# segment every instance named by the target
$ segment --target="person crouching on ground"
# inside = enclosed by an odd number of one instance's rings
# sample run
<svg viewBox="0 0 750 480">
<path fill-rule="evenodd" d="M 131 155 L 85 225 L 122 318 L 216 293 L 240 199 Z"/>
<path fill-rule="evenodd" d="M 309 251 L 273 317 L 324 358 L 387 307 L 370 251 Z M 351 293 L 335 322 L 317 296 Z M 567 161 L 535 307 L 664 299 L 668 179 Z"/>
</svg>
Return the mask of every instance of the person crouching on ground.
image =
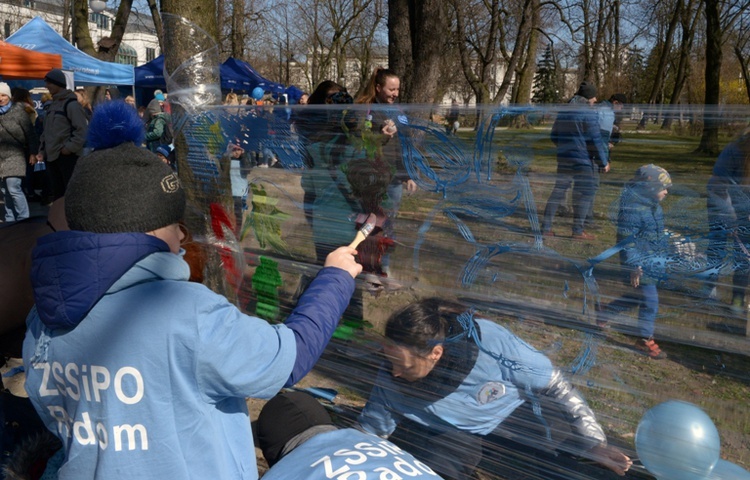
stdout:
<svg viewBox="0 0 750 480">
<path fill-rule="evenodd" d="M 286 385 L 292 385 L 306 375 L 325 348 L 354 289 L 354 278 L 362 269 L 354 260 L 354 248 L 344 247 L 334 250 L 285 323 L 276 325 L 244 314 L 226 299 L 201 284 L 188 282 L 189 266 L 182 258 L 180 222 L 186 207 L 185 191 L 174 171 L 151 152 L 135 145 L 143 138 L 142 125 L 134 109 L 114 100 L 96 109 L 90 130 L 98 131 L 97 122 L 114 123 L 110 105 L 130 114 L 121 122 L 141 131 L 116 147 L 88 137 L 95 152 L 79 160 L 65 196 L 65 213 L 71 231 L 60 231 L 40 238 L 33 254 L 32 277 L 36 306 L 29 315 L 23 351 L 27 393 L 48 428 L 62 441 L 65 458 L 57 477 L 61 479 L 132 477 L 142 479 L 256 479 L 258 475 L 246 397 L 270 398 Z"/>
<path fill-rule="evenodd" d="M 259 446 L 271 468 L 263 476 L 263 480 L 303 479 L 308 480 L 326 480 L 330 478 L 330 470 L 344 472 L 346 478 L 392 478 L 417 477 L 424 480 L 441 478 L 432 469 L 389 441 L 351 428 L 338 428 L 324 407 L 309 394 L 297 390 L 279 394 L 264 405 L 259 415 L 256 427 Z"/>
<path fill-rule="evenodd" d="M 413 303 L 394 313 L 386 323 L 383 350 L 386 361 L 381 367 L 371 394 L 358 420 L 362 430 L 390 440 L 446 478 L 468 480 L 474 478 L 474 469 L 483 461 L 482 469 L 502 479 L 520 463 L 528 473 L 534 472 L 540 478 L 571 478 L 566 470 L 580 469 L 577 457 L 589 458 L 622 476 L 632 465 L 630 458 L 608 443 L 606 435 L 583 397 L 546 356 L 503 327 L 487 319 L 474 318 L 473 311 L 460 304 L 440 298 L 428 298 Z"/>
</svg>

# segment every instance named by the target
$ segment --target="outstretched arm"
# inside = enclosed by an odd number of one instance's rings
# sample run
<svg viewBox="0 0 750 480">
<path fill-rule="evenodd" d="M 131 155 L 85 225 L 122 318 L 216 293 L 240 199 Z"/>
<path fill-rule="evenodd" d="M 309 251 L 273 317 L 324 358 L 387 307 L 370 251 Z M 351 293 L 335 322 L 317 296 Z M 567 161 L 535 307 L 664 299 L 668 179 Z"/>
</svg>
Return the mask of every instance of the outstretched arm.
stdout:
<svg viewBox="0 0 750 480">
<path fill-rule="evenodd" d="M 608 445 L 605 433 L 597 421 L 593 412 L 581 394 L 564 377 L 560 370 L 555 369 L 548 387 L 541 394 L 554 400 L 565 415 L 576 433 L 578 433 L 586 450 L 585 455 L 600 464 L 610 469 L 619 475 L 623 475 L 631 466 L 633 461 L 616 448 Z"/>
<path fill-rule="evenodd" d="M 297 354 L 292 372 L 284 386 L 294 385 L 310 371 L 327 345 L 354 291 L 354 277 L 361 272 L 362 267 L 354 261 L 355 249 L 348 247 L 340 247 L 327 256 L 325 266 L 300 298 L 297 306 L 285 323 L 286 327 L 293 331 L 295 337 Z"/>
</svg>

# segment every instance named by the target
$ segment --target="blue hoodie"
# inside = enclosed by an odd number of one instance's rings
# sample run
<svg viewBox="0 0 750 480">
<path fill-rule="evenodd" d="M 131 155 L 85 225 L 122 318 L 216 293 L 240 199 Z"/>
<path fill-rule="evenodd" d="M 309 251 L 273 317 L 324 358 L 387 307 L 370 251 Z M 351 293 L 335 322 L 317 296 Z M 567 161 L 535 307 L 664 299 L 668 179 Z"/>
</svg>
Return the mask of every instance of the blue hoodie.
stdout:
<svg viewBox="0 0 750 480">
<path fill-rule="evenodd" d="M 201 284 L 188 282 L 189 266 L 162 241 L 146 234 L 95 234 L 72 231 L 55 233 L 41 238 L 33 255 L 32 277 L 37 305 L 29 315 L 23 356 L 27 374 L 26 390 L 47 427 L 62 440 L 67 459 L 59 471 L 59 479 L 106 478 L 257 479 L 257 468 L 245 397 L 271 398 L 282 386 L 300 378 L 309 370 L 328 341 L 353 291 L 354 281 L 347 272 L 334 268 L 323 268 L 284 325 L 273 325 L 242 313 L 236 307 Z"/>
</svg>

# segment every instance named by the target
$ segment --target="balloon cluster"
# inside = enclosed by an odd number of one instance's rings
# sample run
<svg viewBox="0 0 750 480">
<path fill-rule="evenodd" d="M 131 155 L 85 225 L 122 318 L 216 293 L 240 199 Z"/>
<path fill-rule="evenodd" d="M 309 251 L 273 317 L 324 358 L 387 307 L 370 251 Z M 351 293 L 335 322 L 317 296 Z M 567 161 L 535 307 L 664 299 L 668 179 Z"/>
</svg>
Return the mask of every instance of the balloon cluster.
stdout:
<svg viewBox="0 0 750 480">
<path fill-rule="evenodd" d="M 659 480 L 750 480 L 750 473 L 735 464 L 719 459 L 720 441 L 718 430 L 708 415 L 695 405 L 680 401 L 667 401 L 656 406 L 646 412 L 638 426 L 635 438 L 635 444 L 638 455 L 644 466 Z"/>
</svg>

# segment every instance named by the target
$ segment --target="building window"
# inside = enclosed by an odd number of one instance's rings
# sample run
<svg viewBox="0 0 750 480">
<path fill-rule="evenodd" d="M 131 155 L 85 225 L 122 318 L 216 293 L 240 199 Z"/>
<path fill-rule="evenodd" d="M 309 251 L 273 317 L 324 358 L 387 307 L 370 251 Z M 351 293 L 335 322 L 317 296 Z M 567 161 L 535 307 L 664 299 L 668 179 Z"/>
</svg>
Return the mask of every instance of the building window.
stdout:
<svg viewBox="0 0 750 480">
<path fill-rule="evenodd" d="M 11 26 L 10 21 L 6 20 L 4 24 L 4 37 L 7 38 L 10 36 L 11 32 Z"/>
<path fill-rule="evenodd" d="M 149 62 L 155 59 L 156 57 L 156 52 L 155 48 L 146 48 L 146 61 Z"/>
<path fill-rule="evenodd" d="M 137 53 L 135 49 L 125 43 L 121 43 L 117 54 L 115 60 L 116 63 L 137 66 L 138 64 Z"/>
<path fill-rule="evenodd" d="M 96 24 L 98 28 L 108 30 L 109 28 L 109 17 L 103 14 L 99 13 L 90 13 L 89 20 L 92 23 Z"/>
<path fill-rule="evenodd" d="M 23 2 L 24 7 L 31 8 L 35 8 L 35 1 L 33 0 L 24 0 L 24 4 Z"/>
</svg>

